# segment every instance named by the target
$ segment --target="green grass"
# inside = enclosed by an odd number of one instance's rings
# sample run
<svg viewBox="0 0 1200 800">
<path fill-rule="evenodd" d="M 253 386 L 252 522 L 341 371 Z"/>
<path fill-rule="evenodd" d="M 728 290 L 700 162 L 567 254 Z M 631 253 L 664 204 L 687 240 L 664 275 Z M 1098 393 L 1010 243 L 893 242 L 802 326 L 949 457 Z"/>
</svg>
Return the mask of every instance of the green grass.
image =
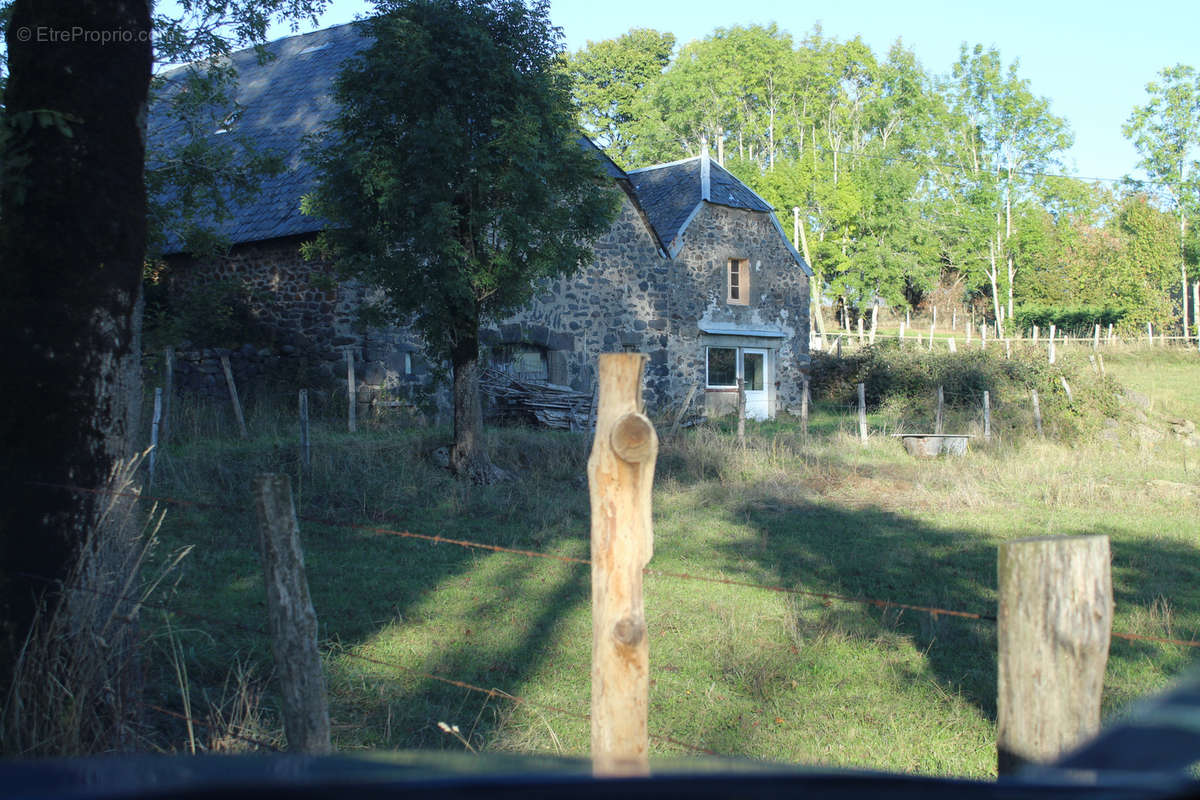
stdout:
<svg viewBox="0 0 1200 800">
<path fill-rule="evenodd" d="M 972 611 L 994 613 L 996 545 L 1027 535 L 1107 533 L 1112 538 L 1117 630 L 1188 639 L 1200 634 L 1200 494 L 1196 491 L 1200 454 L 1169 437 L 1153 448 L 1087 439 L 1038 441 L 1015 422 L 959 460 L 914 461 L 884 435 L 859 445 L 852 410 L 839 403 L 817 403 L 808 438 L 788 419 L 748 425 L 747 447 L 739 449 L 725 423 L 685 431 L 661 446 L 654 493 L 655 551 L 651 569 Z M 651 575 L 645 582 L 651 646 L 650 732 L 730 755 L 788 762 L 967 776 L 994 775 L 996 640 L 992 624 L 750 588 Z M 590 643 L 589 576 L 586 566 L 429 543 L 361 529 L 303 522 L 307 569 L 326 653 L 336 745 L 341 749 L 465 749 L 437 723 L 456 725 L 475 751 L 587 754 Z M 588 555 L 587 436 L 516 429 L 489 430 L 489 444 L 501 466 L 519 473 L 519 482 L 484 488 L 464 486 L 433 466 L 425 455 L 449 436 L 440 430 L 401 430 L 369 422 L 353 437 L 333 418 L 314 431 L 312 474 L 301 476 L 288 410 L 250 408 L 251 440 L 241 442 L 219 408 L 181 409 L 180 435 L 167 451 L 156 492 L 249 509 L 252 475 L 275 470 L 292 474 L 300 514 L 583 558 Z M 254 664 L 263 701 L 249 731 L 266 739 L 280 736 L 253 516 L 177 507 L 168 512 L 162 551 L 193 544 L 169 598 L 173 629 L 186 655 L 194 712 L 201 715 L 233 693 L 226 680 L 236 665 Z M 1197 649 L 1113 641 L 1103 709 L 1110 717 L 1198 660 Z M 1200 359 L 1145 354 L 1106 358 L 1110 371 L 1177 413 L 1191 412 Z M 150 659 L 152 700 L 181 710 L 178 682 L 166 657 Z M 893 406 L 871 410 L 872 432 L 893 430 L 907 421 Z M 182 723 L 163 718 L 156 739 L 161 747 L 181 747 Z M 430 675 L 527 697 L 528 705 L 448 685 Z M 659 738 L 651 742 L 654 756 L 687 755 L 686 749 Z M 978 425 L 974 410 L 964 409 L 946 427 Z M 154 629 L 149 639 L 165 654 L 165 632 Z M 399 671 L 354 656 L 401 665 Z"/>
</svg>

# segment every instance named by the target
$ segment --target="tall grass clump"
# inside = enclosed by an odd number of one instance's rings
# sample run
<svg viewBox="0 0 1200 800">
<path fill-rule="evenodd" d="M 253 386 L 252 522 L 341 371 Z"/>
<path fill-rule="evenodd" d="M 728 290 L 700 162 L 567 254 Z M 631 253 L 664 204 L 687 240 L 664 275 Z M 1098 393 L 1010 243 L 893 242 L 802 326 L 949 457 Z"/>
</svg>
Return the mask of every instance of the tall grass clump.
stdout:
<svg viewBox="0 0 1200 800">
<path fill-rule="evenodd" d="M 142 460 L 140 456 L 117 466 L 107 482 L 95 523 L 91 525 L 67 580 L 48 593 L 18 654 L 0 718 L 0 751 L 9 756 L 74 756 L 135 749 L 140 726 L 142 675 L 139 659 L 139 610 L 162 578 L 185 555 L 186 549 L 167 560 L 158 578 L 146 582 L 140 572 L 155 545 L 164 514 L 153 508 L 143 512 L 138 503 L 135 476 Z"/>
</svg>

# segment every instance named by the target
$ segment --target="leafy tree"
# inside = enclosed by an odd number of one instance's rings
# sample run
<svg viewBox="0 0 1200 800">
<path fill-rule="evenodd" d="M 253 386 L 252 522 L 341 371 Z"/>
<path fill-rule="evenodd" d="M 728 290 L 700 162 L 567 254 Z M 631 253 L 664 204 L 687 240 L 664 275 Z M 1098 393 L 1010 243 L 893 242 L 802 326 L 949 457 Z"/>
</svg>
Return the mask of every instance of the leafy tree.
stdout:
<svg viewBox="0 0 1200 800">
<path fill-rule="evenodd" d="M 0 468 L 0 626 L 0 669 L 11 670 L 14 643 L 27 633 L 37 601 L 49 584 L 66 576 L 99 505 L 93 496 L 29 485 L 35 483 L 100 488 L 116 460 L 127 454 L 134 432 L 140 395 L 137 303 L 143 260 L 146 220 L 143 129 L 151 67 L 149 3 L 84 0 L 70 4 L 16 0 L 7 32 L 8 76 L 0 142 L 0 260 L 5 266 L 0 302 L 0 351 L 19 390 L 6 392 L 0 411 L 0 438 L 6 450 Z M 122 32 L 113 42 L 79 40 L 67 34 L 74 30 Z M 62 38 L 39 41 L 39 30 L 58 31 Z"/>
<path fill-rule="evenodd" d="M 342 111 L 321 145 L 311 151 L 321 182 L 305 208 L 332 223 L 308 252 L 330 255 L 342 271 L 384 290 L 384 309 L 396 323 L 413 322 L 434 355 L 447 359 L 453 368 L 454 430 L 451 464 L 456 473 L 484 482 L 499 476 L 482 449 L 477 367 L 480 321 L 512 311 L 530 299 L 535 279 L 569 272 L 591 260 L 590 242 L 606 230 L 616 209 L 614 194 L 601 188 L 600 162 L 582 148 L 571 105 L 568 75 L 560 66 L 560 35 L 548 22 L 548 2 L 538 0 L 528 6 L 520 0 L 412 0 L 389 3 L 367 29 L 374 43 L 346 68 L 335 86 Z"/>
<path fill-rule="evenodd" d="M 968 209 L 977 217 L 995 216 L 987 239 L 971 241 L 990 284 L 995 316 L 1000 317 L 1000 279 L 1003 275 L 1008 295 L 1008 315 L 1012 317 L 1014 288 L 1018 264 L 1011 243 L 1014 232 L 1013 206 L 1034 195 L 1041 185 L 1040 173 L 1059 164 L 1058 155 L 1072 145 L 1073 138 L 1066 120 L 1050 113 L 1048 99 L 1034 95 L 1027 79 L 1019 78 L 1017 61 L 1005 68 L 996 49 L 977 45 L 970 49 L 964 42 L 946 87 L 957 122 L 948 156 L 961 164 L 959 191 L 969 199 Z M 977 233 L 985 227 L 978 222 L 971 226 Z M 985 249 L 988 254 L 986 262 L 981 259 Z"/>
<path fill-rule="evenodd" d="M 1187 258 L 1188 218 L 1200 209 L 1200 163 L 1196 157 L 1200 149 L 1200 78 L 1194 68 L 1180 64 L 1160 71 L 1158 80 L 1146 85 L 1149 100 L 1146 105 L 1135 108 L 1123 128 L 1124 135 L 1132 141 L 1141 156 L 1138 166 L 1144 170 L 1157 188 L 1167 207 L 1174 210 L 1178 219 L 1177 251 L 1174 258 L 1180 268 L 1182 323 L 1186 337 L 1188 297 Z"/>
<path fill-rule="evenodd" d="M 588 43 L 586 47 L 571 55 L 568 64 L 573 80 L 573 93 L 584 129 L 618 163 L 628 166 L 635 162 L 636 126 L 639 96 L 646 86 L 660 77 L 670 60 L 675 41 L 674 35 L 649 29 L 633 29 L 618 38 Z"/>
</svg>

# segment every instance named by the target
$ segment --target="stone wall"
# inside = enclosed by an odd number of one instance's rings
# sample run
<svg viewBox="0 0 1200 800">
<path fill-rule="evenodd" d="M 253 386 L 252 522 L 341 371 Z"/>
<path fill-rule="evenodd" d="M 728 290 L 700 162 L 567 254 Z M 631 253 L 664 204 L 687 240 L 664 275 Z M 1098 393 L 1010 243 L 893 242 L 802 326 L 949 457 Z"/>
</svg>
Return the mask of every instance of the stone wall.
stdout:
<svg viewBox="0 0 1200 800">
<path fill-rule="evenodd" d="M 527 345 L 544 353 L 550 380 L 589 393 L 593 387 L 597 354 L 625 350 L 649 354 L 644 395 L 648 409 L 660 413 L 679 405 L 694 385 L 704 386 L 706 345 L 729 343 L 701 330 L 706 326 L 758 328 L 777 332 L 761 343 L 771 350 L 772 409 L 777 413 L 799 402 L 800 371 L 807 369 L 809 282 L 767 214 L 708 204 L 694 217 L 677 258 L 667 260 L 636 206 L 625 196 L 618 219 L 596 245 L 594 264 L 571 277 L 542 281 L 526 310 L 480 330 L 484 349 Z M 232 351 L 236 378 L 252 381 L 268 375 L 285 376 L 305 365 L 330 381 L 344 378 L 344 349 L 355 353 L 360 400 L 425 398 L 442 411 L 450 402 L 445 382 L 435 385 L 436 368 L 425 360 L 420 340 L 408 328 L 369 329 L 358 322 L 356 313 L 365 293 L 353 283 L 331 285 L 325 265 L 306 262 L 298 255 L 299 238 L 238 247 L 225 259 L 176 271 L 179 293 L 204 274 L 241 281 L 253 291 L 256 313 L 272 334 L 269 344 Z M 187 375 L 180 388 L 198 391 L 225 389 L 215 351 L 184 351 L 177 360 Z M 732 257 L 750 261 L 750 304 L 743 306 L 726 304 L 727 262 Z M 705 401 L 710 410 L 720 410 L 719 404 Z"/>
</svg>

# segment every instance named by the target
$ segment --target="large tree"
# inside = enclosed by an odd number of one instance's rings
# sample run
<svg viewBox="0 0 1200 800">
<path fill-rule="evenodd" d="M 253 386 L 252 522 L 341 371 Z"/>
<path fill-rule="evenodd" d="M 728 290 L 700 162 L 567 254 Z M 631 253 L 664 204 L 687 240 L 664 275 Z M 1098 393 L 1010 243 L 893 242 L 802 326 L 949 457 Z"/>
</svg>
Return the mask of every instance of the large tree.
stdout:
<svg viewBox="0 0 1200 800">
<path fill-rule="evenodd" d="M 0 305 L 0 353 L 10 372 L 11 386 L 0 406 L 0 438 L 6 451 L 0 462 L 0 602 L 3 606 L 2 669 L 10 670 L 13 640 L 24 635 L 39 597 L 51 582 L 65 577 L 96 511 L 96 496 L 46 487 L 67 484 L 91 489 L 103 485 L 116 459 L 128 453 L 140 392 L 137 306 L 145 245 L 146 207 L 143 183 L 144 127 L 151 63 L 149 0 L 87 0 L 66 4 L 17 0 L 7 32 L 9 78 L 5 89 L 0 161 L 0 261 L 4 266 Z"/>
<path fill-rule="evenodd" d="M 674 35 L 649 29 L 633 29 L 618 38 L 588 43 L 586 47 L 571 55 L 569 65 L 574 78 L 573 93 L 584 129 L 615 160 L 628 167 L 638 160 L 635 151 L 639 96 L 646 86 L 660 77 L 670 60 L 675 41 Z"/>
<path fill-rule="evenodd" d="M 338 78 L 336 92 L 342 109 L 322 145 L 312 151 L 321 182 L 305 207 L 330 222 L 310 252 L 330 255 L 342 271 L 384 291 L 383 308 L 395 323 L 415 325 L 434 356 L 448 360 L 453 370 L 454 440 L 450 460 L 454 472 L 485 483 L 497 475 L 482 445 L 477 366 L 480 322 L 507 314 L 530 299 L 536 279 L 573 271 L 593 258 L 590 243 L 607 229 L 616 208 L 613 192 L 604 188 L 600 161 L 583 147 L 571 104 L 570 84 L 561 62 L 561 33 L 549 24 L 546 0 L 410 0 L 386 3 L 364 32 L 375 40 Z"/>
<path fill-rule="evenodd" d="M 1194 214 L 1200 206 L 1200 162 L 1196 159 L 1200 150 L 1200 78 L 1193 67 L 1177 65 L 1160 71 L 1158 79 L 1145 86 L 1149 99 L 1146 105 L 1135 108 L 1122 131 L 1133 142 L 1141 157 L 1138 166 L 1145 171 L 1150 180 L 1149 188 L 1158 189 L 1155 193 L 1177 215 L 1178 231 L 1178 247 L 1176 259 L 1180 269 L 1182 324 L 1184 337 L 1188 336 L 1188 288 L 1186 248 L 1189 215 Z"/>
</svg>

